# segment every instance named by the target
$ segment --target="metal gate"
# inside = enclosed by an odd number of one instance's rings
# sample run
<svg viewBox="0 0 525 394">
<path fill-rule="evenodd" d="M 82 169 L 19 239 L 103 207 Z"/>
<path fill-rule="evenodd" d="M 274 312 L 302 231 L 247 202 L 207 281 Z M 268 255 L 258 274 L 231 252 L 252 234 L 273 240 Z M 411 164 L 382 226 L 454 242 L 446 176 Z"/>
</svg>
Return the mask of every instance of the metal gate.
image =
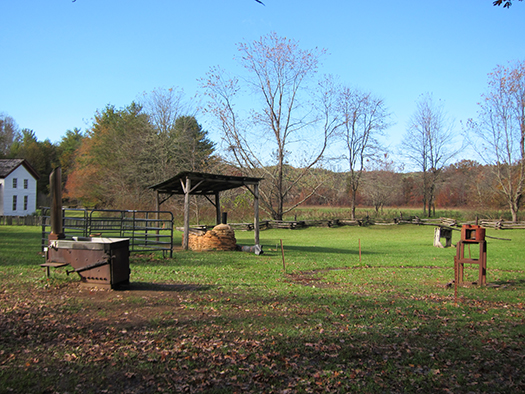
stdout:
<svg viewBox="0 0 525 394">
<path fill-rule="evenodd" d="M 168 211 L 109 210 L 95 209 L 94 210 L 63 208 L 62 212 L 63 230 L 66 237 L 86 237 L 93 236 L 121 238 L 130 238 L 129 252 L 145 252 L 162 251 L 163 255 L 172 257 L 173 243 L 173 214 Z M 50 231 L 50 208 L 42 208 L 42 251 L 48 244 L 48 235 Z"/>
</svg>

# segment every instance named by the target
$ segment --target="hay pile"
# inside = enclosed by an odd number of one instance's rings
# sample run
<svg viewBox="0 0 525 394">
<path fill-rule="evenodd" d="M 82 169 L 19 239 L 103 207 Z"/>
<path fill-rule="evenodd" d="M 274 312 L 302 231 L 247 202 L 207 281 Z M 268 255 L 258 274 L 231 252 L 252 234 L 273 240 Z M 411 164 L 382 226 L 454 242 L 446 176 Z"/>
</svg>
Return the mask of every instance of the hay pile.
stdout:
<svg viewBox="0 0 525 394">
<path fill-rule="evenodd" d="M 196 251 L 217 250 L 230 251 L 236 249 L 236 240 L 234 231 L 228 224 L 219 224 L 209 231 L 198 233 L 189 233 L 188 247 L 192 250 Z"/>
</svg>

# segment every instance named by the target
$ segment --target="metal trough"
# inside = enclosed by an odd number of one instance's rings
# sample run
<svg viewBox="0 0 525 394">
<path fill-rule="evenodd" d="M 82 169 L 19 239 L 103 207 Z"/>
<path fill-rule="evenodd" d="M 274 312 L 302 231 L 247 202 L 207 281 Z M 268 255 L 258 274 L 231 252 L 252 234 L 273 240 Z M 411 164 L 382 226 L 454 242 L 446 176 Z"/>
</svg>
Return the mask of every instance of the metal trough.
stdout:
<svg viewBox="0 0 525 394">
<path fill-rule="evenodd" d="M 99 287 L 112 288 L 122 285 L 129 284 L 130 269 L 129 264 L 129 239 L 125 238 L 78 238 L 74 237 L 72 240 L 66 239 L 50 240 L 46 254 L 46 266 L 52 266 L 69 265 L 74 269 L 66 271 L 68 274 L 75 272 L 80 275 L 82 284 Z"/>
</svg>

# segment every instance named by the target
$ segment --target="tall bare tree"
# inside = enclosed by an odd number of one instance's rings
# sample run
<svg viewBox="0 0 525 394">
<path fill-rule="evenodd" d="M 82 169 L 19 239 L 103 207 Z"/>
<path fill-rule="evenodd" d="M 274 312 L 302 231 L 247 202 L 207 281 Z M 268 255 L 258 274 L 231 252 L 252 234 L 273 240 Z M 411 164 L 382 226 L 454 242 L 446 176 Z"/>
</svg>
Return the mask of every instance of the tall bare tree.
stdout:
<svg viewBox="0 0 525 394">
<path fill-rule="evenodd" d="M 17 125 L 13 118 L 3 113 L 0 113 L 0 158 L 6 157 L 10 154 L 11 147 L 16 140 L 20 137 L 20 133 Z"/>
<path fill-rule="evenodd" d="M 436 183 L 443 169 L 453 157 L 457 154 L 460 149 L 453 149 L 455 139 L 452 120 L 447 116 L 442 101 L 436 102 L 431 94 L 427 93 L 420 96 L 415 111 L 411 117 L 401 145 L 403 154 L 421 170 L 422 176 L 422 189 L 424 212 L 429 218 L 432 214 L 432 208 L 435 212 L 434 202 Z"/>
<path fill-rule="evenodd" d="M 477 121 L 469 121 L 469 129 L 474 132 L 473 137 L 478 139 L 479 143 L 473 142 L 481 157 L 485 162 L 492 165 L 497 181 L 495 190 L 503 196 L 510 209 L 513 221 L 518 221 L 518 213 L 523 199 L 525 182 L 525 61 L 519 61 L 506 67 L 499 65 L 489 74 L 488 83 L 488 92 L 482 96 Z"/>
<path fill-rule="evenodd" d="M 275 220 L 281 220 L 284 214 L 303 202 L 315 192 L 317 185 L 313 185 L 303 199 L 290 205 L 285 205 L 294 189 L 303 182 L 311 171 L 322 159 L 335 125 L 332 119 L 326 117 L 322 109 L 311 102 L 315 77 L 323 50 L 302 50 L 296 41 L 271 33 L 256 41 L 238 44 L 241 65 L 246 69 L 248 75 L 230 77 L 221 68 L 212 68 L 203 84 L 210 99 L 207 110 L 214 115 L 218 121 L 228 153 L 228 158 L 243 174 L 264 178 L 260 189 L 262 206 Z M 253 108 L 244 112 L 238 104 L 243 101 Z M 292 164 L 300 170 L 291 171 Z M 241 98 L 243 92 L 249 95 Z"/>
<path fill-rule="evenodd" d="M 149 167 L 148 171 L 152 176 L 153 182 L 160 182 L 182 171 L 179 160 L 177 138 L 175 128 L 176 120 L 182 116 L 193 116 L 196 112 L 186 98 L 183 90 L 175 87 L 170 88 L 157 88 L 148 93 L 144 93 L 141 99 L 141 103 L 143 110 L 148 116 L 150 122 L 154 128 L 155 133 L 150 136 L 148 143 L 152 151 L 152 155 L 149 161 Z"/>
<path fill-rule="evenodd" d="M 383 207 L 388 204 L 394 201 L 396 195 L 401 194 L 401 176 L 398 172 L 400 168 L 397 168 L 392 160 L 388 158 L 388 154 L 385 153 L 382 158 L 377 157 L 370 169 L 372 171 L 367 171 L 363 179 L 363 193 L 374 208 L 376 212 L 376 214 L 383 213 Z"/>
<path fill-rule="evenodd" d="M 351 197 L 351 217 L 355 219 L 356 200 L 361 178 L 367 162 L 375 158 L 381 149 L 378 138 L 389 125 L 389 113 L 383 100 L 374 96 L 370 93 L 351 88 L 345 87 L 340 92 L 338 104 L 338 110 L 342 123 L 339 134 L 344 142 L 347 162 L 349 168 L 347 184 Z"/>
</svg>

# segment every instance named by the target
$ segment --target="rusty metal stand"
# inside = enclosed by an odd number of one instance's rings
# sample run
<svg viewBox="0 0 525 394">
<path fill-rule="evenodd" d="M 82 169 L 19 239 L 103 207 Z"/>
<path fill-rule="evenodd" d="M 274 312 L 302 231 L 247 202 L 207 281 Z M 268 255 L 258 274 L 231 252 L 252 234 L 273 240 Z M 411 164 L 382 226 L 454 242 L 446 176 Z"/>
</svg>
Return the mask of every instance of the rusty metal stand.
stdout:
<svg viewBox="0 0 525 394">
<path fill-rule="evenodd" d="M 69 265 L 68 263 L 61 263 L 45 262 L 47 263 L 40 264 L 40 266 L 46 268 L 46 277 L 49 278 L 50 278 L 50 268 L 58 268 L 63 267 Z"/>
<path fill-rule="evenodd" d="M 454 260 L 456 277 L 456 283 L 462 283 L 464 280 L 464 264 L 479 264 L 479 271 L 478 280 L 477 285 L 486 285 L 487 256 L 487 244 L 485 240 L 480 240 L 476 242 L 469 241 L 469 242 L 461 240 L 456 245 L 457 252 Z M 479 244 L 479 259 L 465 258 L 464 254 L 465 250 L 465 245 L 471 245 L 474 244 Z"/>
</svg>

